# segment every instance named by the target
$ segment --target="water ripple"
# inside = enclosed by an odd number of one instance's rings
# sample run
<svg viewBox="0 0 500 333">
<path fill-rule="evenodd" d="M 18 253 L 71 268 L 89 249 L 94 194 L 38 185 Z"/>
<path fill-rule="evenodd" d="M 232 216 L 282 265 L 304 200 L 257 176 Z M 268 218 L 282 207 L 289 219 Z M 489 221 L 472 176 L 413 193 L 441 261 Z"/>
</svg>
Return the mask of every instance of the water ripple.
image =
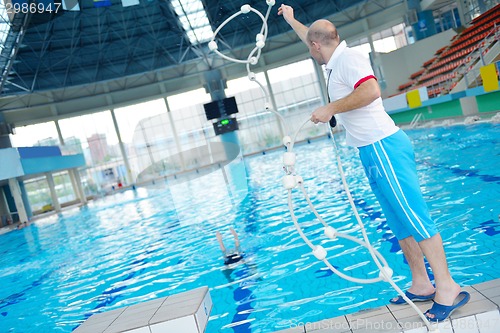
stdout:
<svg viewBox="0 0 500 333">
<path fill-rule="evenodd" d="M 286 192 L 281 185 L 281 152 L 277 152 L 245 159 L 249 177 L 249 193 L 240 203 L 231 199 L 224 184 L 213 175 L 201 181 L 160 188 L 141 188 L 91 202 L 85 207 L 65 211 L 61 216 L 48 217 L 23 230 L 0 235 L 0 275 L 2 282 L 0 293 L 1 328 L 11 332 L 70 332 L 92 314 L 165 296 L 207 285 L 214 303 L 207 331 L 212 333 L 251 332 L 265 333 L 292 327 L 300 322 L 311 322 L 385 304 L 386 300 L 377 297 L 395 292 L 386 284 L 356 285 L 338 278 L 317 261 L 295 230 L 287 207 Z M 498 219 L 498 176 L 500 127 L 478 125 L 451 129 L 420 129 L 408 132 L 414 143 L 422 191 L 443 238 L 451 273 L 463 286 L 500 276 L 500 267 L 497 263 L 500 227 Z M 299 159 L 297 170 L 305 179 L 307 190 L 322 217 L 340 231 L 361 238 L 359 227 L 347 202 L 336 167 L 333 150 L 328 140 L 319 140 L 313 144 L 296 146 Z M 394 279 L 401 288 L 408 288 L 411 283 L 408 267 L 365 178 L 355 151 L 342 145 L 342 157 L 353 196 L 374 247 L 384 255 L 395 272 Z M 320 224 L 313 217 L 299 194 L 294 192 L 294 201 L 301 226 L 314 244 L 322 244 L 329 252 L 328 258 L 338 269 L 360 277 L 376 277 L 378 272 L 365 248 L 344 240 L 331 241 L 323 236 Z M 227 248 L 235 247 L 228 229 L 231 225 L 238 231 L 245 256 L 243 262 L 225 267 L 215 236 L 216 230 L 222 231 Z"/>
</svg>

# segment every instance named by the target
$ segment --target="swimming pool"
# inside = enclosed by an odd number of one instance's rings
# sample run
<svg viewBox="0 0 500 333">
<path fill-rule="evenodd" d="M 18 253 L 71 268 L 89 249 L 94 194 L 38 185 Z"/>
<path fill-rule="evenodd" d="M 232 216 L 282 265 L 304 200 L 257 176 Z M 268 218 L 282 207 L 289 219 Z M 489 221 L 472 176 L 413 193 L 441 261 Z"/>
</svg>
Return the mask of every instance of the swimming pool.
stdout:
<svg viewBox="0 0 500 333">
<path fill-rule="evenodd" d="M 240 202 L 232 200 L 217 172 L 167 188 L 141 188 L 91 202 L 88 207 L 71 209 L 60 215 L 46 218 L 25 229 L 0 235 L 0 332 L 70 332 L 92 314 L 206 285 L 215 303 L 206 332 L 271 332 L 293 326 L 300 322 L 311 322 L 385 304 L 389 295 L 394 293 L 386 282 L 360 286 L 332 275 L 312 255 L 293 227 L 286 203 L 286 192 L 281 185 L 281 151 L 246 158 L 249 194 Z M 500 277 L 500 266 L 496 262 L 500 245 L 500 200 L 500 125 L 477 124 L 472 126 L 457 126 L 407 131 L 414 142 L 423 193 L 442 234 L 452 273 L 459 283 L 467 285 Z M 356 223 L 344 195 L 328 139 L 297 146 L 297 167 L 318 210 L 329 224 L 343 231 L 351 230 L 356 236 Z M 342 147 L 342 155 L 349 185 L 373 245 L 386 257 L 395 272 L 394 277 L 401 289 L 409 284 L 408 269 L 371 193 L 354 149 Z M 297 214 L 309 238 L 329 249 L 331 263 L 346 273 L 361 277 L 378 275 L 375 265 L 371 263 L 366 250 L 344 241 L 327 241 L 305 205 L 297 199 Z M 237 230 L 246 256 L 245 262 L 229 269 L 224 267 L 214 232 L 220 229 L 229 248 L 233 243 L 228 230 L 231 225 Z"/>
</svg>

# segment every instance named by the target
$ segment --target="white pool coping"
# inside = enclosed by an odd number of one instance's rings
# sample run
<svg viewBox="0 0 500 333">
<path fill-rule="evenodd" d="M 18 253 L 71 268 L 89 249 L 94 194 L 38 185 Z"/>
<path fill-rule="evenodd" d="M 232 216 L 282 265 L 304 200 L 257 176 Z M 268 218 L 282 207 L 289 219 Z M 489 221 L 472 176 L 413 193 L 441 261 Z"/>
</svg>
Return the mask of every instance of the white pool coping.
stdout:
<svg viewBox="0 0 500 333">
<path fill-rule="evenodd" d="M 181 333 L 204 333 L 213 304 L 207 287 L 199 288 L 166 297 L 156 299 L 106 312 L 95 314 L 89 318 L 73 332 L 78 333 Z"/>
<path fill-rule="evenodd" d="M 204 333 L 212 307 L 212 301 L 207 287 L 202 287 L 193 290 L 93 315 L 73 332 L 77 333 Z M 389 304 L 378 308 L 365 310 L 355 313 L 315 322 L 308 323 L 276 332 L 277 333 L 390 333 L 424 333 L 429 331 L 421 319 L 409 305 L 397 305 Z M 462 288 L 470 293 L 471 299 L 465 306 L 455 311 L 449 320 L 434 325 L 439 329 L 439 333 L 500 333 L 500 278 L 490 281 Z M 432 301 L 416 303 L 418 307 L 424 312 L 431 307 Z"/>
<path fill-rule="evenodd" d="M 384 332 L 393 333 L 423 333 L 429 331 L 414 309 L 407 305 L 395 305 L 389 304 L 384 306 L 317 322 L 311 323 L 306 323 L 302 326 L 292 327 L 275 333 L 373 333 Z M 440 333 L 500 333 L 500 278 L 463 288 L 470 293 L 471 299 L 465 306 L 453 312 L 451 318 L 436 325 Z M 431 307 L 432 301 L 416 303 L 418 307 L 424 312 Z"/>
</svg>

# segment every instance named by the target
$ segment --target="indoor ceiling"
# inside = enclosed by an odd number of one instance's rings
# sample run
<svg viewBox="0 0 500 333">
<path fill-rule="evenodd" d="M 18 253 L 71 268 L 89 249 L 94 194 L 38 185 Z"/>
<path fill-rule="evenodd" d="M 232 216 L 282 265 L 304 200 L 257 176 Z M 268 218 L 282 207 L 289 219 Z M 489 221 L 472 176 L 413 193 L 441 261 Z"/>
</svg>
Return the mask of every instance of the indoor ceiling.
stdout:
<svg viewBox="0 0 500 333">
<path fill-rule="evenodd" d="M 200 5 L 195 4 L 201 0 L 138 0 L 132 5 L 124 0 L 111 0 L 105 7 L 96 7 L 96 0 L 79 0 L 77 10 L 61 10 L 56 14 L 36 14 L 27 19 L 25 31 L 0 95 L 0 109 L 8 122 L 20 125 L 112 108 L 202 86 L 204 82 L 202 72 L 219 68 L 226 79 L 244 75 L 245 67 L 232 64 L 217 57 L 209 51 L 206 40 L 193 40 L 193 33 L 187 26 L 195 29 L 208 19 L 207 25 L 213 32 L 226 19 L 240 10 L 242 5 L 249 4 L 264 14 L 268 7 L 265 0 L 202 0 Z M 403 0 L 356 1 L 336 0 L 292 0 L 287 3 L 294 7 L 296 16 L 303 23 L 308 24 L 319 18 L 331 18 L 344 38 L 360 36 L 371 30 L 397 21 L 401 22 L 406 8 Z M 269 17 L 269 35 L 259 66 L 264 67 L 288 62 L 295 57 L 306 57 L 307 50 L 282 18 L 276 14 L 279 4 L 275 4 Z M 262 21 L 256 14 L 249 12 L 228 23 L 217 36 L 219 49 L 237 58 L 245 58 L 254 46 L 256 34 L 261 30 Z M 201 5 L 204 10 L 192 13 L 190 21 L 178 13 L 186 12 Z"/>
</svg>

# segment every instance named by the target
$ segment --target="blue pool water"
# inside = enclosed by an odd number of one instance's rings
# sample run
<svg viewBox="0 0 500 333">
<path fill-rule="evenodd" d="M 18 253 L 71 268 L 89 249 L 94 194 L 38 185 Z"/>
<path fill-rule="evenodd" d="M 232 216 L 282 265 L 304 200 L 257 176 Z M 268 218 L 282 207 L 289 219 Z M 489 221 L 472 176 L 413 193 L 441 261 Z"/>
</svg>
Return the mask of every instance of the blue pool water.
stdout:
<svg viewBox="0 0 500 333">
<path fill-rule="evenodd" d="M 386 304 L 388 297 L 394 293 L 387 283 L 359 285 L 339 279 L 314 258 L 293 227 L 286 203 L 286 193 L 281 184 L 281 151 L 245 158 L 248 175 L 248 195 L 242 200 L 235 200 L 217 171 L 194 180 L 165 187 L 141 188 L 91 202 L 87 207 L 68 210 L 59 215 L 45 218 L 25 229 L 0 235 L 0 332 L 70 332 L 92 314 L 207 285 L 214 303 L 207 332 L 269 332 Z M 500 143 L 500 126 L 488 124 L 407 131 L 414 143 L 423 192 L 444 239 L 452 274 L 461 285 L 469 285 L 500 277 L 499 253 L 500 245 Z M 303 176 L 313 202 L 326 221 L 338 229 L 360 237 L 358 227 L 343 193 L 330 140 L 324 139 L 296 147 L 298 173 Z M 394 278 L 402 289 L 409 285 L 408 268 L 369 188 L 354 150 L 343 146 L 342 155 L 350 188 L 373 245 L 386 257 L 395 272 Z M 296 192 L 297 214 L 308 236 L 328 249 L 331 263 L 345 273 L 360 277 L 375 277 L 378 273 L 366 250 L 344 240 L 330 241 L 324 238 L 320 227 Z M 228 229 L 231 225 L 238 231 L 246 262 L 230 268 L 224 267 L 214 232 L 220 229 L 229 248 L 233 241 Z"/>
</svg>

